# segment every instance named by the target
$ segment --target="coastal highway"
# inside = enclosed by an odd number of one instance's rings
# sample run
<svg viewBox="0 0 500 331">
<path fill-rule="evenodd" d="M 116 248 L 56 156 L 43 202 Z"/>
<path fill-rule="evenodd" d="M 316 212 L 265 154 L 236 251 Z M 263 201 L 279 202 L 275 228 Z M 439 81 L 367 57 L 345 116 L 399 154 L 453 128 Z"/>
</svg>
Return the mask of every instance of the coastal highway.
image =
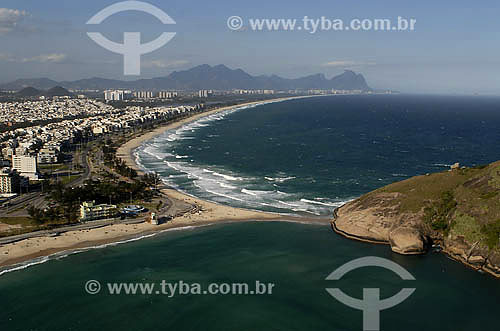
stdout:
<svg viewBox="0 0 500 331">
<path fill-rule="evenodd" d="M 54 229 L 37 231 L 23 234 L 0 238 L 0 246 L 3 245 L 27 239 L 38 237 L 56 236 L 63 232 L 74 231 L 88 230 L 116 224 L 138 224 L 144 222 L 145 215 L 141 215 L 136 218 L 116 219 L 108 219 L 92 221 L 71 225 L 61 226 Z M 176 199 L 172 199 L 164 195 L 163 196 L 163 207 L 158 212 L 158 216 L 160 219 L 164 218 L 168 220 L 192 211 L 197 207 L 187 203 Z"/>
</svg>

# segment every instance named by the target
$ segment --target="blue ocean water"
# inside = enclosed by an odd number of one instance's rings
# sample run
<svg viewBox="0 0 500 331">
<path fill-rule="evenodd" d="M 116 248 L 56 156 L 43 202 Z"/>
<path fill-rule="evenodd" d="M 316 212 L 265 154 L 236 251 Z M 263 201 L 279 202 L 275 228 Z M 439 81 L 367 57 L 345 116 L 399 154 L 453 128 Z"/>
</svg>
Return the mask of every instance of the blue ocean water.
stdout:
<svg viewBox="0 0 500 331">
<path fill-rule="evenodd" d="M 455 162 L 470 166 L 492 162 L 500 159 L 500 99 L 491 97 L 416 96 L 408 95 L 342 95 L 301 99 L 233 110 L 207 117 L 178 129 L 170 131 L 148 142 L 135 152 L 137 159 L 144 168 L 162 175 L 168 184 L 196 196 L 235 206 L 285 213 L 327 215 L 337 206 L 374 189 L 416 175 L 445 170 Z"/>
<path fill-rule="evenodd" d="M 415 293 L 403 303 L 381 313 L 381 330 L 498 330 L 500 283 L 492 277 L 471 270 L 443 255 L 430 253 L 423 256 L 403 256 L 392 253 L 388 247 L 351 241 L 335 234 L 329 226 L 268 222 L 247 222 L 236 224 L 224 224 L 164 233 L 142 240 L 83 252 L 0 275 L 0 330 L 305 330 L 362 330 L 362 312 L 340 304 L 326 292 L 326 288 L 337 287 L 353 297 L 362 298 L 363 288 L 380 288 L 382 298 L 391 297 L 403 287 L 416 287 Z M 335 206 L 380 186 L 418 174 L 446 169 L 448 165 L 457 161 L 468 166 L 496 161 L 500 154 L 500 98 L 393 96 L 339 96 L 314 98 L 275 103 L 214 115 L 158 137 L 137 150 L 137 157 L 143 166 L 161 174 L 167 182 L 191 194 L 231 205 L 282 212 L 328 215 Z M 88 280 L 98 280 L 105 289 L 107 282 L 152 283 L 181 281 L 206 285 L 213 283 L 270 282 L 276 284 L 272 295 L 181 295 L 170 298 L 164 295 L 109 295 L 105 290 L 95 295 L 86 293 L 84 287 Z M 376 256 L 390 259 L 408 270 L 417 279 L 410 283 L 381 268 L 363 268 L 350 272 L 339 281 L 325 281 L 328 275 L 346 262 L 364 256 Z"/>
<path fill-rule="evenodd" d="M 327 226 L 269 222 L 250 222 L 248 223 L 218 225 L 189 230 L 168 232 L 148 239 L 86 252 L 55 260 L 20 271 L 5 274 L 0 277 L 0 330 L 7 330 L 197 330 L 204 331 L 237 330 L 247 331 L 262 330 L 318 330 L 355 331 L 362 330 L 362 312 L 343 305 L 328 294 L 325 288 L 339 288 L 350 296 L 362 298 L 363 288 L 380 288 L 381 298 L 391 297 L 405 287 L 416 288 L 414 294 L 398 306 L 382 311 L 380 317 L 381 330 L 408 331 L 434 330 L 445 331 L 498 330 L 498 317 L 495 313 L 499 307 L 500 285 L 497 279 L 470 270 L 440 254 L 406 257 L 392 253 L 387 246 L 374 245 L 348 240 L 337 235 Z M 162 280 L 169 282 L 199 283 L 205 288 L 212 283 L 244 283 L 253 284 L 257 281 L 276 284 L 271 295 L 178 295 L 171 297 L 161 294 L 110 295 L 106 283 L 139 283 L 160 284 Z M 393 260 L 415 276 L 416 281 L 404 281 L 390 271 L 375 267 L 358 269 L 347 274 L 339 281 L 324 280 L 330 273 L 348 261 L 364 256 L 377 256 Z M 85 283 L 91 279 L 101 282 L 101 291 L 93 296 L 85 292 Z"/>
</svg>

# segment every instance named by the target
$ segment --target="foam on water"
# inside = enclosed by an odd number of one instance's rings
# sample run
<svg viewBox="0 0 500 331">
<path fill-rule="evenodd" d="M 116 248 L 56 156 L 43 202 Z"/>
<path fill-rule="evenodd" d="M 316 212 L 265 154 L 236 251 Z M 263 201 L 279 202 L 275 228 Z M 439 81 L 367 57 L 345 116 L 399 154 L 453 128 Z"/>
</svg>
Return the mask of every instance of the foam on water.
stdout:
<svg viewBox="0 0 500 331">
<path fill-rule="evenodd" d="M 330 214 L 332 209 L 345 202 L 340 200 L 331 200 L 326 198 L 320 203 L 316 201 L 306 199 L 300 195 L 283 192 L 278 190 L 280 184 L 295 180 L 296 176 L 282 172 L 278 172 L 261 178 L 255 178 L 232 172 L 220 167 L 198 165 L 189 155 L 181 155 L 175 152 L 177 145 L 188 139 L 193 139 L 197 129 L 209 126 L 213 122 L 225 119 L 228 115 L 241 110 L 248 109 L 276 101 L 269 101 L 254 105 L 238 107 L 203 117 L 173 130 L 169 130 L 147 142 L 135 151 L 137 163 L 145 170 L 158 172 L 162 176 L 165 183 L 201 198 L 245 208 L 252 208 L 289 214 L 306 213 L 317 215 L 323 215 Z M 141 158 L 153 157 L 158 160 L 163 160 L 163 165 L 149 160 L 145 165 Z M 205 145 L 197 148 L 211 148 Z M 187 149 L 195 149 L 192 145 Z M 219 135 L 207 135 L 214 137 Z"/>
</svg>

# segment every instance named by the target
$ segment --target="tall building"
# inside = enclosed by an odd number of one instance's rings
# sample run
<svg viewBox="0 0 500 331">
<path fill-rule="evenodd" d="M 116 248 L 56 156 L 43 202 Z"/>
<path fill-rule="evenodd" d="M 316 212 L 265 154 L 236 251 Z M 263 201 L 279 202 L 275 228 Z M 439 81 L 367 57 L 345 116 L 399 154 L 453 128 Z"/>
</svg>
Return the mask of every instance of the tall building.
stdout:
<svg viewBox="0 0 500 331">
<path fill-rule="evenodd" d="M 8 168 L 4 168 L 0 170 L 0 193 L 3 194 L 13 194 L 19 192 L 20 186 L 20 180 L 19 176 L 16 171 L 12 170 Z"/>
<path fill-rule="evenodd" d="M 37 158 L 33 156 L 17 155 L 12 155 L 12 169 L 17 171 L 21 176 L 26 177 L 32 180 L 37 180 L 39 179 L 38 175 Z"/>
<path fill-rule="evenodd" d="M 153 98 L 153 92 L 149 91 L 137 91 L 133 93 L 134 97 L 141 99 L 149 99 Z"/>
<path fill-rule="evenodd" d="M 165 91 L 161 91 L 158 93 L 158 97 L 161 99 L 172 99 L 178 96 L 178 94 L 177 92 Z"/>
<path fill-rule="evenodd" d="M 207 97 L 212 96 L 213 92 L 212 90 L 200 90 L 199 93 L 198 92 L 200 98 L 209 98 Z"/>
<path fill-rule="evenodd" d="M 120 101 L 124 100 L 124 91 L 118 90 L 108 90 L 104 92 L 104 96 L 106 101 Z"/>
</svg>

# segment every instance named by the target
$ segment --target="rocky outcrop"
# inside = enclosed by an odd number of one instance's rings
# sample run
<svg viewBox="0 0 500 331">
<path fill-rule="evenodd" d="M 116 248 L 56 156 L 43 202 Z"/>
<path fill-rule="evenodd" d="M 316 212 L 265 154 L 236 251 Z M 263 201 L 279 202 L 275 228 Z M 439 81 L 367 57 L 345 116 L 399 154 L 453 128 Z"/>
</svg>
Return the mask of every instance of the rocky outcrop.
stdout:
<svg viewBox="0 0 500 331">
<path fill-rule="evenodd" d="M 333 226 L 335 231 L 347 237 L 364 241 L 378 243 L 389 244 L 394 252 L 401 254 L 420 254 L 425 252 L 425 242 L 424 237 L 418 229 L 418 220 L 415 215 L 407 214 L 400 215 L 398 212 L 398 205 L 392 204 L 393 200 L 399 196 L 399 193 L 380 193 L 367 199 L 360 199 L 350 202 L 336 210 L 336 215 Z"/>
<path fill-rule="evenodd" d="M 424 237 L 417 229 L 413 228 L 402 227 L 398 227 L 389 233 L 389 239 L 391 250 L 397 253 L 405 255 L 410 255 L 421 254 L 426 251 L 426 245 Z"/>
<path fill-rule="evenodd" d="M 336 232 L 348 238 L 375 243 L 388 244 L 395 253 L 408 255 L 425 253 L 431 243 L 439 245 L 439 249 L 450 257 L 475 269 L 500 277 L 500 243 L 497 239 L 500 235 L 500 207 L 498 203 L 500 195 L 500 160 L 489 165 L 468 168 L 455 166 L 449 171 L 410 178 L 404 181 L 394 183 L 366 194 L 346 204 L 335 211 L 332 227 Z"/>
<path fill-rule="evenodd" d="M 444 251 L 447 255 L 456 260 L 465 264 L 474 269 L 483 271 L 500 278 L 500 254 L 497 252 L 488 250 L 475 243 L 471 245 L 465 241 L 463 237 L 455 237 L 451 235 L 443 241 Z"/>
</svg>

